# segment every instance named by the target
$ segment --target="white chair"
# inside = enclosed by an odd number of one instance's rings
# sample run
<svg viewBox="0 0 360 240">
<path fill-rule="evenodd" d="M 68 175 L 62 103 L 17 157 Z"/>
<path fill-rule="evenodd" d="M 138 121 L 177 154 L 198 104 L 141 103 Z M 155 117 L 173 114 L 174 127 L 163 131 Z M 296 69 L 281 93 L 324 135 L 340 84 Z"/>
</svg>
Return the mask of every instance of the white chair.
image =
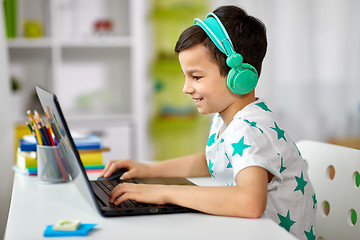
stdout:
<svg viewBox="0 0 360 240">
<path fill-rule="evenodd" d="M 296 144 L 301 154 L 308 164 L 308 170 L 309 176 L 314 188 L 317 200 L 316 231 L 317 239 L 330 240 L 360 239 L 360 150 L 319 142 L 304 140 Z"/>
</svg>

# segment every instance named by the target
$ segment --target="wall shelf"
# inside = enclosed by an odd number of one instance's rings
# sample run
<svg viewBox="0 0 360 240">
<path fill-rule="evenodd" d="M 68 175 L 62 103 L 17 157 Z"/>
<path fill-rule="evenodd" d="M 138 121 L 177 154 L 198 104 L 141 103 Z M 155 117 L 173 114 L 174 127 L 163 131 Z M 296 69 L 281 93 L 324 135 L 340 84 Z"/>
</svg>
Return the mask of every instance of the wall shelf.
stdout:
<svg viewBox="0 0 360 240">
<path fill-rule="evenodd" d="M 132 44 L 132 37 L 78 37 L 76 38 L 65 38 L 61 39 L 53 38 L 40 38 L 36 39 L 20 38 L 12 39 L 8 40 L 8 47 L 13 48 L 41 48 L 62 47 L 80 47 L 78 48 L 87 47 L 110 48 L 114 47 L 117 48 L 125 47 L 130 48 Z"/>
<path fill-rule="evenodd" d="M 146 70 L 147 64 L 143 56 L 144 34 L 147 22 L 146 17 L 147 6 L 142 0 L 94 0 L 90 2 L 86 0 L 31 0 L 18 0 L 17 38 L 8 40 L 8 44 L 10 63 L 10 75 L 20 83 L 21 89 L 16 93 L 22 97 L 16 100 L 20 114 L 15 115 L 14 123 L 23 122 L 26 116 L 26 109 L 35 108 L 33 94 L 36 84 L 55 93 L 58 97 L 70 127 L 89 133 L 94 131 L 99 132 L 103 129 L 107 138 L 103 140 L 108 143 L 112 142 L 113 153 L 106 161 L 112 158 L 120 158 L 145 159 L 148 154 L 147 108 L 146 98 Z M 26 38 L 24 35 L 23 22 L 37 20 L 43 28 L 43 36 L 39 38 Z M 103 32 L 96 32 L 94 26 L 96 22 L 104 19 L 111 22 L 113 26 L 111 31 Z"/>
</svg>

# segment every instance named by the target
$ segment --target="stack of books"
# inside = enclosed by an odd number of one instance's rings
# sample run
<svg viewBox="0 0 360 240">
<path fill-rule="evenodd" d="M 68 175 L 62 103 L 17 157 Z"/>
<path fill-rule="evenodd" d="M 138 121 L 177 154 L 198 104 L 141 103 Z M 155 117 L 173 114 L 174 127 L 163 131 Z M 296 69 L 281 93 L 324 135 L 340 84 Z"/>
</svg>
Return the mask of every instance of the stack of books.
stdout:
<svg viewBox="0 0 360 240">
<path fill-rule="evenodd" d="M 74 138 L 74 142 L 79 152 L 81 160 L 87 172 L 98 172 L 104 168 L 103 161 L 103 151 L 109 151 L 109 148 L 103 147 L 102 144 L 101 139 L 94 135 L 78 138 Z M 37 163 L 36 148 L 37 142 L 33 135 L 27 135 L 19 140 L 19 147 L 16 154 L 16 164 L 13 168 L 17 171 L 27 175 L 37 175 Z"/>
</svg>

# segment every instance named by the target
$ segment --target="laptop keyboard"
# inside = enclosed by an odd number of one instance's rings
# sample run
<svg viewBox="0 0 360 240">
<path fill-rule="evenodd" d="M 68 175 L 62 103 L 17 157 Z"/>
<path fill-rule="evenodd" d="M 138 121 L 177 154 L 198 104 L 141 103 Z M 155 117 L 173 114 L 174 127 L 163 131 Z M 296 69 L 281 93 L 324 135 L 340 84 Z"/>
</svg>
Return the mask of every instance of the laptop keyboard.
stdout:
<svg viewBox="0 0 360 240">
<path fill-rule="evenodd" d="M 142 183 L 142 181 L 137 179 L 132 179 L 130 180 L 107 180 L 95 181 L 95 184 L 98 186 L 110 197 L 110 193 L 114 187 L 115 188 L 119 183 L 127 182 L 130 183 Z M 146 207 L 151 206 L 151 204 L 141 203 L 137 202 L 133 200 L 127 200 L 117 205 L 113 205 L 122 208 L 129 208 Z"/>
</svg>

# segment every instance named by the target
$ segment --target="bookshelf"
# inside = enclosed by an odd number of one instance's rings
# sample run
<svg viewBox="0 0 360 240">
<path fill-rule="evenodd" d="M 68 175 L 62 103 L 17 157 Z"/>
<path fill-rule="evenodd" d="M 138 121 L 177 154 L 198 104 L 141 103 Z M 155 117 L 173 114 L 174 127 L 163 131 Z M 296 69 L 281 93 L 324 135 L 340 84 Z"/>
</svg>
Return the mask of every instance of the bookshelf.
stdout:
<svg viewBox="0 0 360 240">
<path fill-rule="evenodd" d="M 25 118 L 27 109 L 38 109 L 37 99 L 33 97 L 36 84 L 54 92 L 58 97 L 64 113 L 67 118 L 70 129 L 82 133 L 97 134 L 103 139 L 104 145 L 110 147 L 111 152 L 104 154 L 104 162 L 116 158 L 126 158 L 146 160 L 149 156 L 147 123 L 149 112 L 148 105 L 150 81 L 147 81 L 147 58 L 144 54 L 146 47 L 146 32 L 147 24 L 146 15 L 148 1 L 135 0 L 17 0 L 16 37 L 7 39 L 10 64 L 10 77 L 15 78 L 21 88 L 12 94 L 15 112 L 13 118 L 15 123 L 22 123 Z M 30 22 L 37 23 L 42 30 L 42 37 L 27 38 L 25 24 Z M 111 22 L 111 31 L 107 30 L 95 31 L 96 25 L 100 21 Z"/>
</svg>

